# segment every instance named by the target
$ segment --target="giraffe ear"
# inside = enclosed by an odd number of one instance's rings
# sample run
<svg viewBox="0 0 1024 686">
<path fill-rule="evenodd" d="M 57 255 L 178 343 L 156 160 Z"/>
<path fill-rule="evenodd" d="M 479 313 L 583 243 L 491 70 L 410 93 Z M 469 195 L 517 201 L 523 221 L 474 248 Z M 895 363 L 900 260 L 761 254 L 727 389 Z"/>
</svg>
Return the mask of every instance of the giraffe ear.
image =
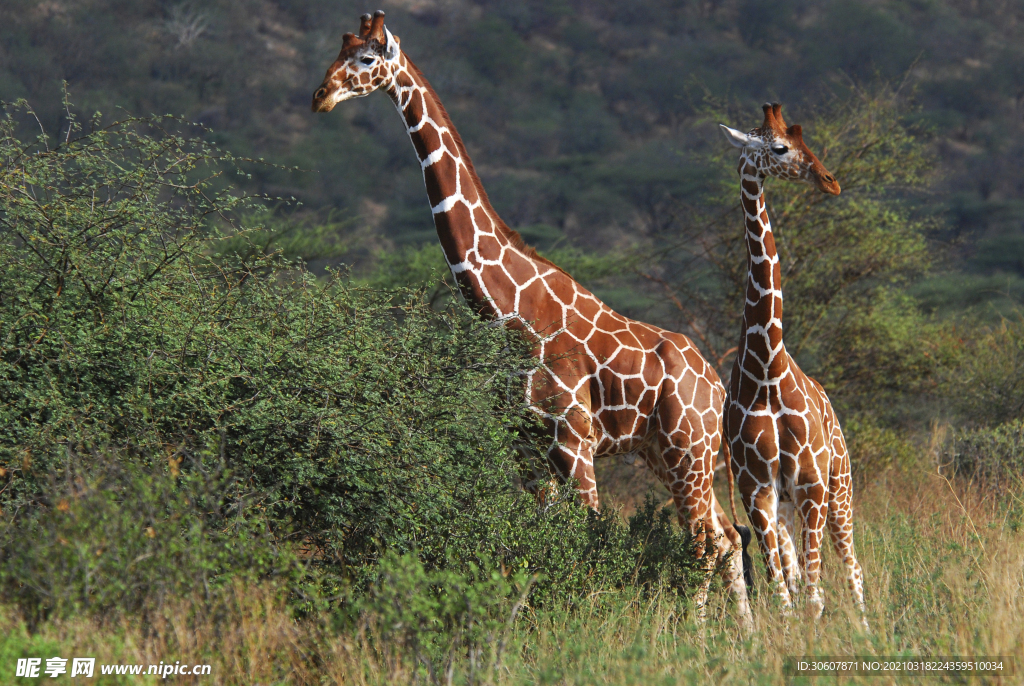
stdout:
<svg viewBox="0 0 1024 686">
<path fill-rule="evenodd" d="M 398 37 L 393 35 L 385 26 L 384 30 L 386 38 L 386 46 L 384 54 L 384 58 L 389 61 L 395 60 L 397 58 L 400 51 L 400 42 Z"/>
<path fill-rule="evenodd" d="M 736 130 L 724 125 L 720 125 L 724 135 L 734 147 L 740 148 L 749 147 L 759 147 L 760 143 L 759 139 L 754 138 L 740 131 Z"/>
<path fill-rule="evenodd" d="M 343 51 L 356 46 L 361 45 L 365 42 L 359 38 L 355 34 L 349 33 L 345 33 L 343 37 L 342 49 Z"/>
</svg>

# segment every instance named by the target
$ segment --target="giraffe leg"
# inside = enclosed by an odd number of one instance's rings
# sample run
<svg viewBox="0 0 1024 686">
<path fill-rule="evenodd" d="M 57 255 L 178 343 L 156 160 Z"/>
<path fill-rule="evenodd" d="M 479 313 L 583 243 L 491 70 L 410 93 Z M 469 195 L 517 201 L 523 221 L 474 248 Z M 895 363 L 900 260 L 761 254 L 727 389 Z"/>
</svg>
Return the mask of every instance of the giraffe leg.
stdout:
<svg viewBox="0 0 1024 686">
<path fill-rule="evenodd" d="M 798 504 L 802 523 L 803 545 L 801 553 L 801 561 L 805 577 L 808 602 L 815 614 L 815 618 L 820 618 L 824 608 L 824 602 L 819 584 L 821 569 L 821 547 L 827 516 L 825 501 L 826 497 L 824 484 L 816 481 L 798 486 L 797 492 Z"/>
<path fill-rule="evenodd" d="M 595 510 L 599 509 L 599 501 L 593 459 L 592 450 L 589 444 L 585 442 L 581 442 L 574 446 L 556 443 L 552 445 L 548 452 L 548 460 L 553 472 L 563 481 L 573 478 L 577 480 L 577 492 L 581 502 Z"/>
<path fill-rule="evenodd" d="M 599 501 L 593 459 L 593 444 L 590 438 L 592 418 L 589 412 L 580 404 L 569 407 L 546 407 L 545 430 L 551 441 L 546 455 L 549 473 L 562 482 L 573 478 L 577 480 L 576 489 L 580 501 L 595 510 L 599 509 Z M 543 501 L 545 491 L 551 489 L 555 484 L 551 481 L 547 487 L 541 485 L 544 479 L 538 479 L 533 482 Z M 561 397 L 557 399 L 564 402 L 566 397 Z"/>
<path fill-rule="evenodd" d="M 711 548 L 707 547 L 709 537 L 714 537 L 716 520 L 712 506 L 713 492 L 711 488 L 712 468 L 710 446 L 696 446 L 698 455 L 688 446 L 670 443 L 661 450 L 660 460 L 649 449 L 646 454 L 647 461 L 672 495 L 681 527 L 691 532 L 695 537 L 697 553 L 704 564 L 705 574 L 694 594 L 697 619 L 702 622 L 706 620 L 708 594 L 711 577 L 715 569 L 718 550 L 713 539 Z M 676 442 L 683 443 L 683 436 L 674 436 Z"/>
<path fill-rule="evenodd" d="M 786 583 L 780 556 L 778 533 L 776 527 L 778 502 L 775 490 L 770 486 L 763 486 L 750 494 L 744 493 L 744 504 L 747 509 L 749 519 L 765 559 L 770 582 L 774 588 L 774 594 L 779 600 L 785 616 L 792 614 L 792 600 Z"/>
<path fill-rule="evenodd" d="M 778 504 L 778 528 L 780 557 L 784 575 L 790 593 L 794 598 L 799 592 L 799 583 L 801 579 L 800 567 L 798 563 L 794 541 L 796 530 L 794 526 L 794 502 L 786 501 Z"/>
<path fill-rule="evenodd" d="M 863 584 L 863 573 L 855 553 L 853 533 L 853 522 L 851 497 L 852 491 L 851 477 L 848 468 L 845 473 L 833 474 L 830 478 L 830 497 L 828 505 L 827 522 L 830 534 L 836 551 L 846 570 L 847 580 L 855 604 L 861 615 L 861 622 L 865 630 L 869 630 L 865 612 Z"/>
</svg>

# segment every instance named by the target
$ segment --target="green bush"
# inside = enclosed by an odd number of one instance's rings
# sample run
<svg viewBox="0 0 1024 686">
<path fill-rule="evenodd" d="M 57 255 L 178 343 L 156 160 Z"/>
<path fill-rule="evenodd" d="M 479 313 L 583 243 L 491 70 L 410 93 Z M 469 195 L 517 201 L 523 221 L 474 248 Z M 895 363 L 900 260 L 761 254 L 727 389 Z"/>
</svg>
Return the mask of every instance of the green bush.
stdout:
<svg viewBox="0 0 1024 686">
<path fill-rule="evenodd" d="M 440 560 L 443 549 L 456 544 L 467 520 L 476 522 L 489 493 L 510 490 L 510 447 L 525 419 L 517 373 L 526 362 L 516 334 L 486 325 L 457 303 L 441 313 L 430 309 L 417 291 L 380 292 L 352 287 L 336 277 L 323 283 L 294 265 L 258 251 L 250 258 L 214 252 L 227 235 L 236 243 L 243 238 L 223 221 L 246 200 L 216 186 L 219 172 L 234 160 L 196 141 L 153 130 L 160 120 L 127 120 L 47 149 L 45 140 L 25 144 L 16 136 L 18 109 L 13 109 L 0 130 L 3 192 L 0 200 L 0 463 L 9 482 L 3 497 L 6 508 L 39 505 L 47 478 L 65 473 L 68 452 L 87 455 L 98 447 L 150 465 L 181 458 L 190 466 L 215 458 L 264 495 L 274 518 L 291 522 L 299 535 L 355 578 L 386 548 L 413 549 Z M 497 511 L 482 526 L 495 526 Z"/>
<path fill-rule="evenodd" d="M 197 469 L 167 474 L 141 468 L 138 464 L 100 453 L 90 454 L 88 464 L 69 451 L 70 468 L 46 490 L 46 507 L 36 507 L 0 528 L 0 597 L 17 605 L 32 625 L 52 614 L 68 617 L 83 613 L 117 618 L 127 613 L 140 617 L 165 608 L 168 602 L 197 595 L 207 602 L 224 591 L 228 580 L 241 578 L 247 582 L 274 579 L 309 601 L 317 591 L 314 579 L 278 532 L 274 531 L 266 513 L 266 505 L 241 482 L 223 470 L 211 472 Z"/>
<path fill-rule="evenodd" d="M 0 546 L 5 593 L 32 618 L 50 613 L 140 611 L 192 587 L 208 591 L 232 578 L 280 578 L 298 600 L 344 590 L 357 599 L 381 576 L 376 564 L 383 554 L 414 555 L 426 574 L 474 576 L 493 567 L 537 577 L 532 605 L 572 605 L 595 590 L 669 585 L 685 594 L 697 567 L 692 548 L 653 499 L 627 524 L 613 511 L 592 512 L 579 504 L 570 484 L 551 494 L 543 505 L 515 485 L 521 459 L 516 444 L 529 443 L 533 422 L 523 403 L 522 372 L 532 364 L 520 335 L 482 321 L 453 297 L 441 308 L 420 289 L 374 290 L 333 275 L 322 280 L 265 248 L 266 232 L 236 230 L 238 211 L 251 218 L 254 204 L 222 184 L 222 173 L 236 163 L 230 156 L 168 130 L 173 121 L 131 119 L 85 133 L 74 123 L 67 141 L 49 149 L 46 138 L 23 142 L 17 132 L 27 109 L 14 107 L 0 128 L 0 368 L 0 504 L 5 518 Z M 297 545 L 324 575 L 311 575 L 295 563 Z"/>
<path fill-rule="evenodd" d="M 489 565 L 482 567 L 472 565 L 464 572 L 445 570 L 427 571 L 416 556 L 388 554 L 381 561 L 378 580 L 356 604 L 363 626 L 369 628 L 380 653 L 395 653 L 414 659 L 416 668 L 433 683 L 443 683 L 457 662 L 464 660 L 469 664 L 469 683 L 474 683 L 478 672 L 491 672 L 499 666 L 507 645 L 510 630 L 530 590 L 531 580 L 522 573 L 511 578 Z M 513 602 L 511 595 L 519 595 Z"/>
<path fill-rule="evenodd" d="M 843 423 L 843 430 L 849 450 L 851 466 L 854 478 L 859 482 L 865 482 L 875 478 L 889 470 L 911 468 L 919 461 L 920 451 L 908 438 L 905 432 L 888 427 L 881 426 L 869 416 L 855 416 Z"/>
<path fill-rule="evenodd" d="M 571 605 L 575 600 L 600 590 L 636 588 L 652 591 L 667 587 L 685 595 L 701 574 L 699 561 L 690 536 L 675 525 L 674 507 L 661 508 L 656 498 L 648 493 L 642 506 L 625 523 L 617 511 L 604 506 L 599 513 L 578 505 L 574 493 L 565 488 L 560 499 L 528 516 L 508 520 L 509 534 L 504 552 L 499 550 L 499 558 L 511 569 L 525 569 L 540 576 L 530 601 L 537 606 Z"/>
<path fill-rule="evenodd" d="M 1024 418 L 1024 317 L 1019 312 L 1012 318 L 1004 319 L 994 326 L 981 326 L 969 319 L 964 322 L 956 342 L 951 347 L 952 363 L 942 369 L 942 391 L 951 400 L 953 409 L 963 418 L 973 423 L 991 426 Z"/>
<path fill-rule="evenodd" d="M 507 574 L 528 574 L 535 578 L 530 604 L 533 608 L 570 607 L 595 592 L 630 589 L 648 593 L 667 588 L 684 597 L 703 573 L 691 536 L 675 526 L 675 507 L 661 508 L 657 498 L 648 493 L 643 505 L 626 522 L 616 510 L 606 506 L 597 513 L 579 502 L 572 484 L 566 484 L 549 495 L 541 507 L 530 494 L 520 491 L 493 495 L 479 506 L 482 511 L 498 508 L 491 523 L 485 520 L 474 529 L 467 528 L 462 547 L 448 548 L 446 556 L 472 560 L 478 567 L 496 563 Z"/>
<path fill-rule="evenodd" d="M 1020 492 L 1024 484 L 1024 420 L 1018 419 L 997 426 L 959 430 L 954 433 L 947 447 L 947 459 L 958 474 L 977 480 L 998 488 L 1011 488 Z"/>
<path fill-rule="evenodd" d="M 341 617 L 348 624 L 355 622 L 372 636 L 378 656 L 385 661 L 405 658 L 423 678 L 441 684 L 455 663 L 468 664 L 470 681 L 499 667 L 504 653 L 509 650 L 513 624 L 520 611 L 558 613 L 583 607 L 612 609 L 639 597 L 650 598 L 665 590 L 684 596 L 702 574 L 692 541 L 674 525 L 675 509 L 659 507 L 658 500 L 649 492 L 642 507 L 627 522 L 607 506 L 597 513 L 578 503 L 571 485 L 550 494 L 546 507 L 538 508 L 532 501 L 519 499 L 507 514 L 507 525 L 495 539 L 476 538 L 475 560 L 442 568 L 426 568 L 419 556 L 387 553 L 378 565 L 374 582 L 350 603 Z"/>
</svg>

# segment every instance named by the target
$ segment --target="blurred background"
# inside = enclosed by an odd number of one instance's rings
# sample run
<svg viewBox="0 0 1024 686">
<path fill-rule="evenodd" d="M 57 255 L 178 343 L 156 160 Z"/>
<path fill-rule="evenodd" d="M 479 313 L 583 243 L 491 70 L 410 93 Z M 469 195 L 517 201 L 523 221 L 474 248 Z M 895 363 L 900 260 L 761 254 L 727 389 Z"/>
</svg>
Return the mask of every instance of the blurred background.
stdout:
<svg viewBox="0 0 1024 686">
<path fill-rule="evenodd" d="M 922 342 L 955 333 L 955 320 L 994 325 L 1014 318 L 1024 283 L 1024 5 L 1012 1 L 650 0 L 627 3 L 604 1 L 380 0 L 389 27 L 435 86 L 466 142 L 495 206 L 508 224 L 623 313 L 688 333 L 726 374 L 735 337 L 744 267 L 735 180 L 735 155 L 716 130 L 719 121 L 744 130 L 760 124 L 762 101 L 782 101 L 788 122 L 804 124 L 807 141 L 844 185 L 843 197 L 827 201 L 806 188 L 769 183 L 768 193 L 784 259 L 788 340 L 804 366 L 824 379 L 850 410 L 877 405 L 885 386 L 907 390 L 926 376 L 935 384 Z M 297 200 L 277 206 L 267 228 L 273 245 L 318 270 L 341 265 L 376 285 L 407 285 L 445 274 L 417 164 L 392 105 L 382 93 L 346 104 L 325 116 L 309 112 L 310 96 L 360 14 L 378 7 L 344 0 L 210 0 L 202 3 L 143 0 L 9 0 L 0 6 L 0 97 L 28 99 L 48 132 L 59 132 L 66 118 L 61 82 L 80 113 L 179 114 L 210 129 L 196 133 L 236 154 L 267 160 L 238 182 L 254 191 Z"/>
</svg>

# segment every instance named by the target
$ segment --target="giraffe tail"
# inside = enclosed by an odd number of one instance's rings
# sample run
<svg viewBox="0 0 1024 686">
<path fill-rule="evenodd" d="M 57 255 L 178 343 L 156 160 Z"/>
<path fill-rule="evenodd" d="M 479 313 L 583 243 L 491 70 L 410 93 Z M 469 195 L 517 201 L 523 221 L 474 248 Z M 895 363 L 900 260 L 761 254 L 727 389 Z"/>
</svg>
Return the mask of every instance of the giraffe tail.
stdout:
<svg viewBox="0 0 1024 686">
<path fill-rule="evenodd" d="M 731 460 L 731 449 L 729 443 L 723 436 L 722 447 L 728 481 L 729 504 L 734 527 L 740 535 L 742 546 L 742 562 L 744 581 L 749 590 L 753 591 L 752 559 L 747 550 L 748 546 L 752 539 L 750 529 L 746 526 L 739 524 L 738 518 L 735 506 L 735 483 Z"/>
<path fill-rule="evenodd" d="M 729 443 L 723 438 L 722 445 L 723 453 L 723 457 L 725 464 L 728 481 L 728 489 L 730 510 L 734 526 L 739 526 L 735 506 L 734 491 L 735 487 L 734 482 L 734 476 L 731 463 L 731 451 Z"/>
</svg>

